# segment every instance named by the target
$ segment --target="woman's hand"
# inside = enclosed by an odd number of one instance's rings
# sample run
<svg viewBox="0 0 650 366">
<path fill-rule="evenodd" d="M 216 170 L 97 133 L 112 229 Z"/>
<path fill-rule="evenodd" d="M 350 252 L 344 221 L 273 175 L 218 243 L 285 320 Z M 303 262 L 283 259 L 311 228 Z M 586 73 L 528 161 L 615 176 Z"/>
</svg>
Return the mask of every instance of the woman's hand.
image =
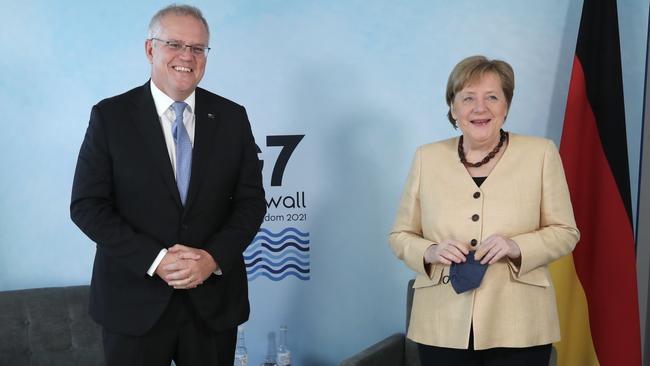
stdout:
<svg viewBox="0 0 650 366">
<path fill-rule="evenodd" d="M 466 257 L 464 257 L 470 252 L 466 244 L 456 240 L 448 239 L 436 244 L 432 245 L 428 247 L 424 254 L 425 263 L 430 264 L 434 264 L 439 263 L 449 265 L 453 262 L 456 263 L 466 262 Z"/>
<path fill-rule="evenodd" d="M 501 235 L 496 234 L 490 236 L 481 243 L 475 254 L 475 259 L 480 260 L 481 264 L 492 264 L 498 261 L 502 258 L 506 256 L 514 260 L 520 258 L 521 252 L 517 243 L 512 240 Z"/>
</svg>

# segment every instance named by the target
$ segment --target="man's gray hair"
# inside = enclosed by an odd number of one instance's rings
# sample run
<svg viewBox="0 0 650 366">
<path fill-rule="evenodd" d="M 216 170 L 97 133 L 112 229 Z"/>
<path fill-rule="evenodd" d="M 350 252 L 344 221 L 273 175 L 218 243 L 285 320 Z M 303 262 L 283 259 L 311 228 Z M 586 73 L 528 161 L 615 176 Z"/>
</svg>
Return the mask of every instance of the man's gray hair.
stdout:
<svg viewBox="0 0 650 366">
<path fill-rule="evenodd" d="M 148 31 L 148 38 L 150 39 L 159 36 L 161 25 L 160 23 L 163 17 L 169 14 L 173 14 L 179 16 L 190 16 L 202 22 L 208 34 L 208 40 L 210 32 L 208 24 L 199 8 L 189 5 L 182 5 L 172 4 L 158 11 L 152 18 L 149 24 Z"/>
</svg>

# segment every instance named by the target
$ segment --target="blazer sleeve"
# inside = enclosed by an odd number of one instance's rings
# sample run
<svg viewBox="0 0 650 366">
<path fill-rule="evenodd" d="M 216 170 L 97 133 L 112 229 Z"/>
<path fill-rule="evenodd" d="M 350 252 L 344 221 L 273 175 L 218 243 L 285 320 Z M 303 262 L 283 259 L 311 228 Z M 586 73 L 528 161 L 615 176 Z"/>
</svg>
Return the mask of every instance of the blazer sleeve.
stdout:
<svg viewBox="0 0 650 366">
<path fill-rule="evenodd" d="M 242 129 L 240 134 L 242 150 L 242 157 L 238 176 L 232 198 L 232 209 L 228 220 L 208 241 L 204 248 L 213 258 L 224 274 L 231 270 L 234 264 L 242 261 L 242 254 L 253 239 L 259 229 L 266 211 L 266 205 L 265 194 L 262 181 L 261 166 L 257 154 L 257 149 L 245 109 L 241 106 Z"/>
<path fill-rule="evenodd" d="M 427 271 L 427 267 L 424 263 L 424 254 L 428 247 L 436 243 L 426 239 L 423 236 L 421 217 L 420 186 L 420 176 L 422 160 L 421 153 L 421 148 L 417 148 L 400 202 L 395 222 L 389 237 L 389 242 L 392 249 L 397 257 L 405 262 L 406 265 L 414 271 L 427 276 L 432 279 L 438 278 L 441 276 L 444 266 L 439 264 L 431 265 L 430 271 Z"/>
<path fill-rule="evenodd" d="M 153 238 L 144 234 L 135 232 L 119 213 L 116 209 L 113 189 L 111 156 L 106 131 L 105 121 L 97 104 L 92 110 L 89 124 L 78 157 L 72 189 L 70 212 L 73 222 L 92 240 L 97 243 L 98 249 L 103 251 L 118 261 L 130 270 L 139 275 L 145 276 L 147 271 L 164 245 Z"/>
<path fill-rule="evenodd" d="M 541 187 L 542 191 L 540 219 L 540 228 L 532 232 L 522 234 L 511 237 L 519 246 L 521 251 L 521 263 L 518 271 L 511 266 L 516 275 L 520 278 L 536 268 L 546 265 L 572 251 L 581 236 L 575 222 L 568 188 L 559 152 L 552 141 L 548 140 L 544 153 L 542 178 Z"/>
</svg>

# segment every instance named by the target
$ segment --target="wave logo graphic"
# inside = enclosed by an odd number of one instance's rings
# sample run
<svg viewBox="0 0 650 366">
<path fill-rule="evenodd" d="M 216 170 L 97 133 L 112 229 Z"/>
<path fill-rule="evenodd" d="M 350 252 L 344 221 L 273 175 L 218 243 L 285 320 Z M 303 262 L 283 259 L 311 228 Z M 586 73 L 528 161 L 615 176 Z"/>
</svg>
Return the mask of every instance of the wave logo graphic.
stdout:
<svg viewBox="0 0 650 366">
<path fill-rule="evenodd" d="M 261 228 L 256 236 L 244 253 L 244 258 L 247 270 L 248 280 L 251 281 L 262 276 L 274 281 L 279 281 L 289 276 L 294 276 L 301 280 L 309 280 L 310 267 L 309 254 L 309 233 L 304 233 L 293 227 L 287 227 L 279 232 L 275 233 L 265 228 Z"/>
</svg>

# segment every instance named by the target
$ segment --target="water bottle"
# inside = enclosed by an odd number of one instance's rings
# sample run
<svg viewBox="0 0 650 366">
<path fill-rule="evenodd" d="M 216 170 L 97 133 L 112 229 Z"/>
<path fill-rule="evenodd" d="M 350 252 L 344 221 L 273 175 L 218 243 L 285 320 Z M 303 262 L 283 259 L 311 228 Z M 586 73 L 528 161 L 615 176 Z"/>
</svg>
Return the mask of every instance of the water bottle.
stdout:
<svg viewBox="0 0 650 366">
<path fill-rule="evenodd" d="M 286 325 L 282 325 L 280 329 L 279 339 L 277 351 L 277 366 L 291 366 L 291 353 L 287 346 L 287 337 L 288 329 Z"/>
<path fill-rule="evenodd" d="M 248 366 L 248 359 L 247 350 L 245 346 L 244 325 L 239 325 L 237 329 L 237 342 L 236 346 L 234 362 L 234 366 Z"/>
<path fill-rule="evenodd" d="M 262 366 L 277 366 L 276 362 L 275 361 L 277 357 L 276 351 L 276 345 L 275 334 L 272 332 L 268 334 L 268 342 L 267 353 L 261 365 Z"/>
<path fill-rule="evenodd" d="M 261 364 L 260 366 L 278 366 L 277 364 L 272 357 L 268 356 L 267 356 Z"/>
</svg>

